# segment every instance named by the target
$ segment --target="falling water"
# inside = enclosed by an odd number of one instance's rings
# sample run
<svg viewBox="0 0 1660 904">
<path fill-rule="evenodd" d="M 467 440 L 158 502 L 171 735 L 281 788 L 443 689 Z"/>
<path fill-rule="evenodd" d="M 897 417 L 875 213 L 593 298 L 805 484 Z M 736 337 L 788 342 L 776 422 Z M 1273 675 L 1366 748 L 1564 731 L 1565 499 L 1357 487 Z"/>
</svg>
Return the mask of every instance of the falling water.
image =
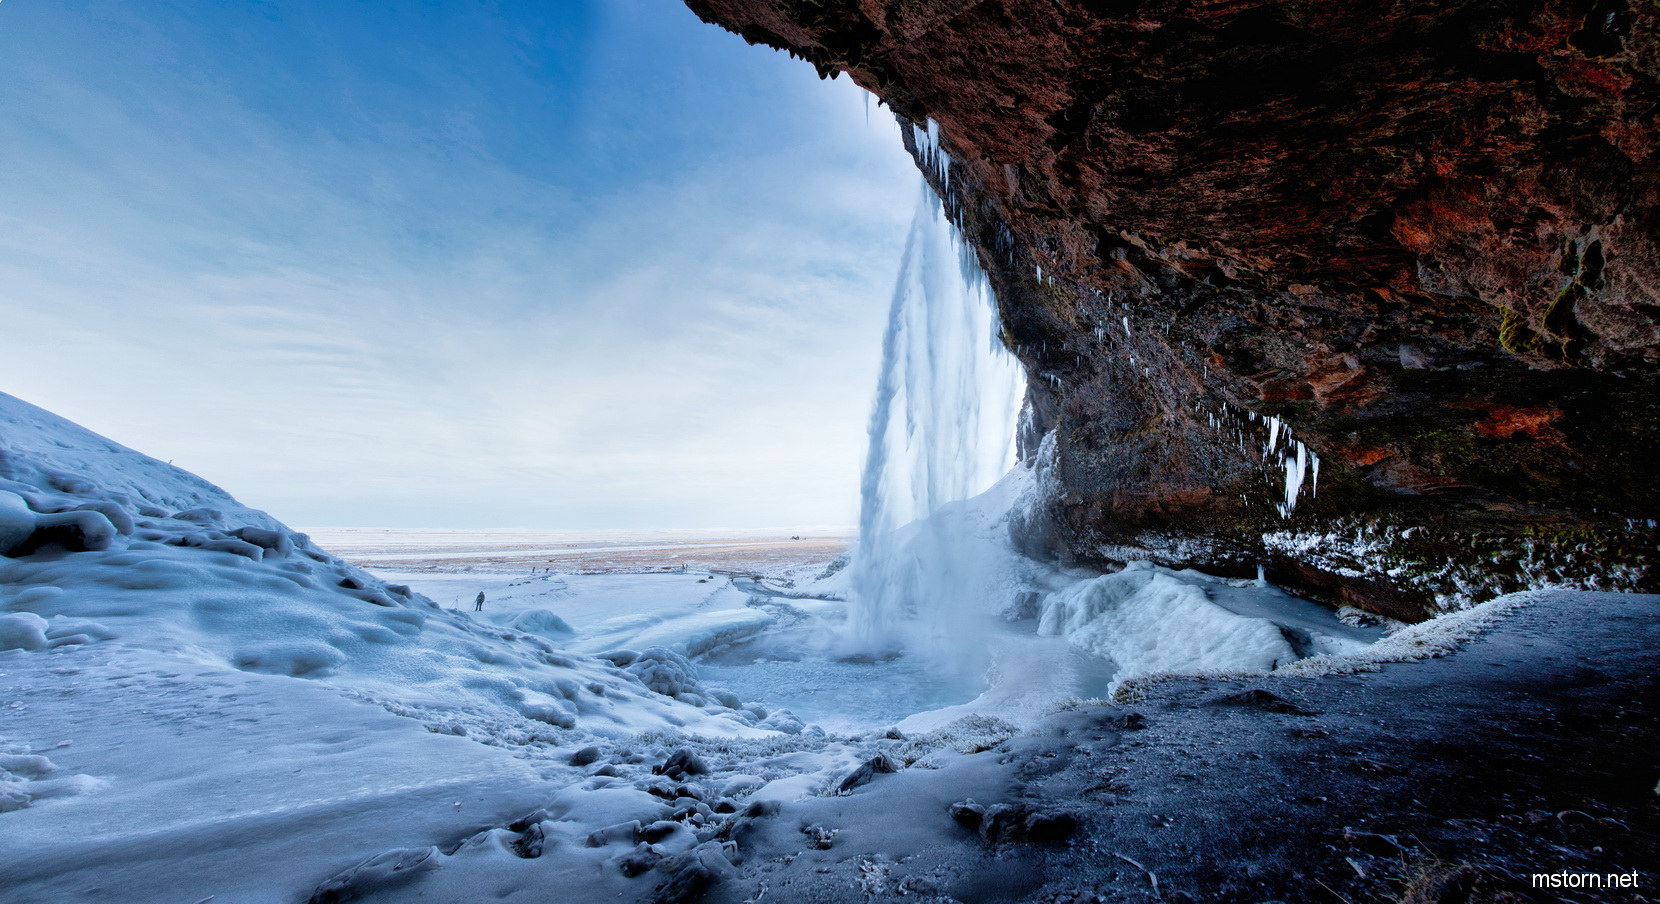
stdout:
<svg viewBox="0 0 1660 904">
<path fill-rule="evenodd" d="M 925 184 L 903 258 L 883 343 L 883 359 L 869 431 L 869 447 L 861 486 L 860 547 L 852 567 L 851 639 L 863 650 L 888 650 L 912 640 L 948 634 L 954 605 L 965 596 L 966 529 L 963 507 L 949 505 L 985 491 L 1013 466 L 1014 428 L 1024 383 L 1019 363 L 1003 347 L 996 328 L 995 300 L 973 254 L 960 240 L 933 192 Z"/>
</svg>

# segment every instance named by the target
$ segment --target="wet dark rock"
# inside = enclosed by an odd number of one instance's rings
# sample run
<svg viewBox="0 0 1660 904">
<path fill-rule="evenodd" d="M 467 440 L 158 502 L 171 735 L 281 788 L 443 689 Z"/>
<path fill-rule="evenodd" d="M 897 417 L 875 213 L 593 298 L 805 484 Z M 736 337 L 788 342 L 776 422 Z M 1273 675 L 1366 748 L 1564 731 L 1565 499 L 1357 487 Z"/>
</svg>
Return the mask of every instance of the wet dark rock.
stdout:
<svg viewBox="0 0 1660 904">
<path fill-rule="evenodd" d="M 1262 689 L 1253 689 L 1221 697 L 1211 701 L 1211 705 L 1247 707 L 1278 714 L 1301 716 L 1311 716 L 1319 714 L 1303 708 L 1277 695 Z"/>
<path fill-rule="evenodd" d="M 901 766 L 888 752 L 881 752 L 855 769 L 841 780 L 837 786 L 838 793 L 848 793 L 857 788 L 870 782 L 879 774 L 891 774 L 899 771 Z"/>
<path fill-rule="evenodd" d="M 992 844 L 1023 842 L 1052 843 L 1066 841 L 1076 832 L 1079 822 L 1076 815 L 1065 811 L 1040 811 L 1020 803 L 1004 803 L 983 806 L 970 799 L 951 805 L 949 813 L 957 823 L 977 833 L 984 840 Z"/>
<path fill-rule="evenodd" d="M 660 889 L 652 900 L 654 904 L 693 904 L 703 898 L 706 893 L 720 881 L 717 874 L 697 861 L 693 860 L 674 872 L 669 881 Z"/>
<path fill-rule="evenodd" d="M 679 827 L 679 823 L 669 820 L 660 820 L 649 825 L 643 827 L 635 834 L 639 840 L 653 844 L 661 841 L 674 833 Z"/>
<path fill-rule="evenodd" d="M 524 859 L 535 859 L 540 857 L 544 851 L 546 842 L 544 829 L 539 821 L 519 830 L 520 834 L 510 845 L 515 854 Z"/>
<path fill-rule="evenodd" d="M 579 749 L 572 754 L 569 761 L 570 765 L 577 767 L 586 766 L 598 760 L 601 755 L 601 749 L 596 746 L 590 746 Z"/>
<path fill-rule="evenodd" d="M 692 776 L 709 774 L 709 767 L 690 749 L 682 748 L 675 750 L 664 763 L 653 769 L 654 774 L 663 775 L 673 780 L 680 781 Z"/>
<path fill-rule="evenodd" d="M 552 818 L 545 809 L 538 809 L 510 823 L 508 827 L 512 832 L 524 832 L 533 825 L 537 825 Z"/>
</svg>

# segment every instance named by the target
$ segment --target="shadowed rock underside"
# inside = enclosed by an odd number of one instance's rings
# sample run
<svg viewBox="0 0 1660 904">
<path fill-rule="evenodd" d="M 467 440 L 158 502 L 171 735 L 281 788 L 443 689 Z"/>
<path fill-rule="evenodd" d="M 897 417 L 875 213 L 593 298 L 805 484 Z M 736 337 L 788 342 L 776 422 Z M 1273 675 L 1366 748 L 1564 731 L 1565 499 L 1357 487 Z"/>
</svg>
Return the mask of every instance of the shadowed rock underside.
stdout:
<svg viewBox="0 0 1660 904">
<path fill-rule="evenodd" d="M 1055 430 L 1054 450 L 1044 456 L 1046 504 L 1020 521 L 1016 538 L 1032 554 L 1097 566 L 1139 557 L 1242 574 L 1263 563 L 1275 582 L 1408 621 L 1500 591 L 1551 582 L 1607 589 L 1652 589 L 1660 475 L 1660 174 L 1654 152 L 1660 103 L 1660 7 L 1620 0 L 1441 2 L 1080 2 L 1060 0 L 686 0 L 701 18 L 810 61 L 823 76 L 846 72 L 907 122 L 906 142 L 998 290 L 1005 341 L 1030 372 L 1025 453 L 1038 456 L 1037 436 Z"/>
</svg>

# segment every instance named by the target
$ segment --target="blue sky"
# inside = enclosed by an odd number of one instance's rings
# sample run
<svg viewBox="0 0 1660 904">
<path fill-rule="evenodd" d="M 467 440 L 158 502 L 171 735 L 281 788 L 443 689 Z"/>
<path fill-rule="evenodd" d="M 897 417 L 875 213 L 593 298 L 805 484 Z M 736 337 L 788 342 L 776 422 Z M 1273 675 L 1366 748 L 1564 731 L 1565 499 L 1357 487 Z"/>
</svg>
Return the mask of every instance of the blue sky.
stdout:
<svg viewBox="0 0 1660 904">
<path fill-rule="evenodd" d="M 206 477 L 294 525 L 590 528 L 851 525 L 883 319 L 919 182 L 890 117 L 847 81 L 820 82 L 810 67 L 701 23 L 675 0 L 401 3 L 312 0 L 183 3 L 7 0 L 0 12 L 0 388 Z"/>
</svg>

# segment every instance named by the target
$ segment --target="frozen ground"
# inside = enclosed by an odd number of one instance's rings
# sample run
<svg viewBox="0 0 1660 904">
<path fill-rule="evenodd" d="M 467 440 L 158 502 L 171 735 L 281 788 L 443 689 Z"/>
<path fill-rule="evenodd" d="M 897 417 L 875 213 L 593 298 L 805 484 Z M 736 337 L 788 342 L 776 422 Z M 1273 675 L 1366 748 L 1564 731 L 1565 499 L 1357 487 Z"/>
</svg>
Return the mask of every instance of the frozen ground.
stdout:
<svg viewBox="0 0 1660 904">
<path fill-rule="evenodd" d="M 1468 758 L 1468 719 L 1530 706 L 1558 751 L 1496 746 L 1513 772 L 1597 763 L 1563 737 L 1561 714 L 1589 687 L 1607 709 L 1652 655 L 1653 599 L 1590 594 L 1533 596 L 1503 662 L 1374 668 L 1376 663 L 1449 650 L 1465 616 L 1387 636 L 1261 585 L 1139 565 L 1111 575 L 1060 572 L 1011 555 L 1006 515 L 1036 477 L 1021 471 L 954 513 L 966 527 L 964 580 L 948 613 L 923 613 L 874 648 L 849 629 L 844 569 L 771 538 L 766 567 L 574 568 L 494 560 L 502 536 L 378 537 L 355 554 L 396 556 L 365 572 L 202 481 L 1 394 L 0 398 L 0 885 L 8 902 L 544 901 L 557 888 L 570 900 L 871 900 L 894 896 L 969 902 L 1100 891 L 1120 900 L 1146 894 L 1124 856 L 1203 896 L 1292 900 L 1287 852 L 1350 869 L 1298 833 L 1326 840 L 1333 820 L 1419 813 L 1401 801 L 1449 797 L 1443 744 Z M 1652 712 L 1634 704 L 1573 723 L 1633 767 L 1618 788 L 1656 778 L 1629 744 L 1652 737 Z M 1602 840 L 1616 822 L 1641 840 L 1643 815 L 1574 799 L 1596 828 L 1556 814 L 1548 825 Z M 1243 673 L 1276 696 L 1208 704 L 1247 685 L 1157 682 L 1155 672 Z M 671 544 L 599 537 L 585 554 L 668 545 L 750 557 L 745 543 L 680 536 Z M 952 819 L 951 807 L 970 798 L 995 806 L 979 835 Z M 1081 699 L 1115 694 L 1152 726 L 1130 738 L 1130 709 Z M 1239 892 L 1211 861 L 1267 877 Z M 545 536 L 514 538 L 512 555 L 553 550 Z M 1587 657 L 1559 687 L 1544 663 Z M 1030 843 L 1076 822 L 1070 847 Z M 1356 855 L 1353 870 L 1395 881 L 1388 869 Z M 1510 823 L 1479 823 L 1476 835 L 1509 838 Z M 1424 791 L 1399 783 L 1422 775 L 1444 782 Z M 1513 725 L 1481 738 L 1532 737 Z M 1253 813 L 1276 815 L 1265 835 Z"/>
</svg>

